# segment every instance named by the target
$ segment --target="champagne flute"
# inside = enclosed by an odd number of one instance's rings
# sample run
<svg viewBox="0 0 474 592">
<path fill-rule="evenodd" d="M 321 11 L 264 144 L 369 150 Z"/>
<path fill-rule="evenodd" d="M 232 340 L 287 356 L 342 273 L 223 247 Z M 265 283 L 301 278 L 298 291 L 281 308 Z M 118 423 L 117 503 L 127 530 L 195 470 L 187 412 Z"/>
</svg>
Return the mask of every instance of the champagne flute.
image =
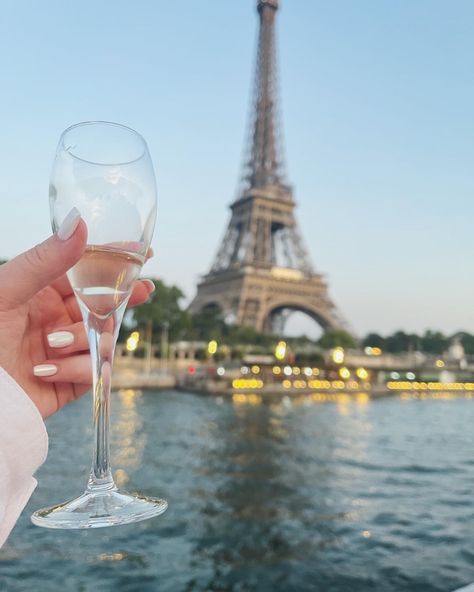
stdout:
<svg viewBox="0 0 474 592">
<path fill-rule="evenodd" d="M 146 143 L 142 136 L 130 128 L 114 123 L 98 121 L 81 123 L 68 128 L 60 137 L 51 175 L 50 188 L 50 207 L 53 230 L 57 230 L 73 207 L 79 211 L 88 228 L 88 243 L 84 254 L 78 263 L 67 273 L 82 314 L 88 337 L 92 361 L 94 441 L 92 465 L 89 479 L 84 493 L 73 500 L 36 511 L 32 516 L 33 523 L 39 526 L 54 528 L 89 528 L 110 526 L 140 521 L 163 513 L 167 507 L 167 501 L 119 491 L 113 480 L 109 455 L 109 422 L 112 367 L 116 340 L 125 309 L 134 283 L 138 277 L 150 244 L 156 218 L 156 187 L 153 167 Z"/>
</svg>

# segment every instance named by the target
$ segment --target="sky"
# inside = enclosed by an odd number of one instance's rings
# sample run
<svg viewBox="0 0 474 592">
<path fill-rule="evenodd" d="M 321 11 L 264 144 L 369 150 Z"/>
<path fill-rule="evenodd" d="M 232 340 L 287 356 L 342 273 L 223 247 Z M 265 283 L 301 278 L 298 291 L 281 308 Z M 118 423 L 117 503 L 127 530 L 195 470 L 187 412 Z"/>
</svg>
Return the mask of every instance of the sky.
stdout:
<svg viewBox="0 0 474 592">
<path fill-rule="evenodd" d="M 474 35 L 474 3 L 470 0 L 281 0 L 277 20 L 281 107 L 288 178 L 294 189 L 299 225 L 316 269 L 327 277 L 332 298 L 355 333 L 438 330 L 451 333 L 461 329 L 474 332 Z M 0 24 L 0 148 L 2 207 L 0 222 L 0 258 L 13 256 L 49 235 L 48 179 L 58 136 L 70 124 L 87 120 L 112 120 L 134 127 L 147 138 L 158 182 L 158 216 L 153 245 L 156 255 L 143 272 L 180 286 L 190 300 L 199 276 L 208 272 L 229 218 L 228 206 L 237 196 L 255 59 L 257 20 L 254 0 L 110 0 L 77 2 L 18 0 L 3 3 Z"/>
</svg>

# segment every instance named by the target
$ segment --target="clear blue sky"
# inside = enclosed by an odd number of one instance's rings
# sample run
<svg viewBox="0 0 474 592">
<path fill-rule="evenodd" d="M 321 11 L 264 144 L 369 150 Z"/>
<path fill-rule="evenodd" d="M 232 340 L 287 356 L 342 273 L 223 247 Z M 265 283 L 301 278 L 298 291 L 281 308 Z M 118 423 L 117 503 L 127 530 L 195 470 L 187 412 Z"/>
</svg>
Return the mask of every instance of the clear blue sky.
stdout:
<svg viewBox="0 0 474 592">
<path fill-rule="evenodd" d="M 282 0 L 278 18 L 278 33 L 283 123 L 289 180 L 294 185 L 301 228 L 317 269 L 327 274 L 333 298 L 357 332 L 438 329 L 448 332 L 463 328 L 474 332 L 474 35 L 474 3 L 470 0 Z M 145 271 L 179 285 L 191 298 L 198 275 L 208 270 L 228 220 L 227 206 L 236 195 L 253 74 L 257 20 L 254 0 L 113 0 L 79 2 L 18 0 L 3 3 L 0 25 L 0 158 L 2 173 L 2 215 L 0 219 L 0 257 L 10 257 L 45 237 L 50 231 L 47 195 L 50 166 L 60 131 L 74 122 L 102 118 L 130 125 L 146 136 L 155 163 L 159 190 L 159 216 L 154 241 L 156 256 Z"/>
</svg>

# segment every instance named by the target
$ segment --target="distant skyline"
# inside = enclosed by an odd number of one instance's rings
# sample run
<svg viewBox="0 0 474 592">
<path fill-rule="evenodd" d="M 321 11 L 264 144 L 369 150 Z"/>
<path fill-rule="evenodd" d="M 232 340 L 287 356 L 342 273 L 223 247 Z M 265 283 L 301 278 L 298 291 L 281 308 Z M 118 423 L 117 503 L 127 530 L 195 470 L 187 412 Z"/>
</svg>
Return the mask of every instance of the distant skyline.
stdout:
<svg viewBox="0 0 474 592">
<path fill-rule="evenodd" d="M 298 221 L 316 269 L 327 275 L 331 296 L 358 335 L 373 331 L 385 334 L 398 329 L 417 332 L 430 328 L 450 333 L 463 329 L 474 332 L 474 242 L 470 236 L 474 210 L 474 77 L 473 3 L 468 0 L 366 1 L 281 0 L 277 21 L 283 135 L 289 183 L 294 186 Z M 70 4 L 51 0 L 41 3 L 22 0 L 2 6 L 0 57 L 2 132 L 0 139 L 3 208 L 0 223 L 0 257 L 11 257 L 46 237 L 50 231 L 48 204 L 48 178 L 57 140 L 62 130 L 75 122 L 96 119 L 114 120 L 135 128 L 147 138 L 156 169 L 159 194 L 158 222 L 153 243 L 156 255 L 144 272 L 180 286 L 190 300 L 199 276 L 208 271 L 228 221 L 228 205 L 235 199 L 240 173 L 254 69 L 257 27 L 256 0 L 183 2 L 152 0 Z M 306 330 L 300 318 L 295 326 Z"/>
</svg>

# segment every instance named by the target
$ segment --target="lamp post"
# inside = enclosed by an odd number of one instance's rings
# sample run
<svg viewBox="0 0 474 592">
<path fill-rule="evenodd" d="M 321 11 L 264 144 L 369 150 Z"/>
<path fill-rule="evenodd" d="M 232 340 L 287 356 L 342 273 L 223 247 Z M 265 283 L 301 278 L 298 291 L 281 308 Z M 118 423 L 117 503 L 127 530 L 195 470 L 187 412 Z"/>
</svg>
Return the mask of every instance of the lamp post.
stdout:
<svg viewBox="0 0 474 592">
<path fill-rule="evenodd" d="M 169 327 L 169 323 L 165 320 L 162 325 L 161 338 L 160 351 L 161 349 L 161 368 L 164 373 L 167 373 L 168 369 L 168 353 L 169 333 L 168 331 Z"/>
</svg>

